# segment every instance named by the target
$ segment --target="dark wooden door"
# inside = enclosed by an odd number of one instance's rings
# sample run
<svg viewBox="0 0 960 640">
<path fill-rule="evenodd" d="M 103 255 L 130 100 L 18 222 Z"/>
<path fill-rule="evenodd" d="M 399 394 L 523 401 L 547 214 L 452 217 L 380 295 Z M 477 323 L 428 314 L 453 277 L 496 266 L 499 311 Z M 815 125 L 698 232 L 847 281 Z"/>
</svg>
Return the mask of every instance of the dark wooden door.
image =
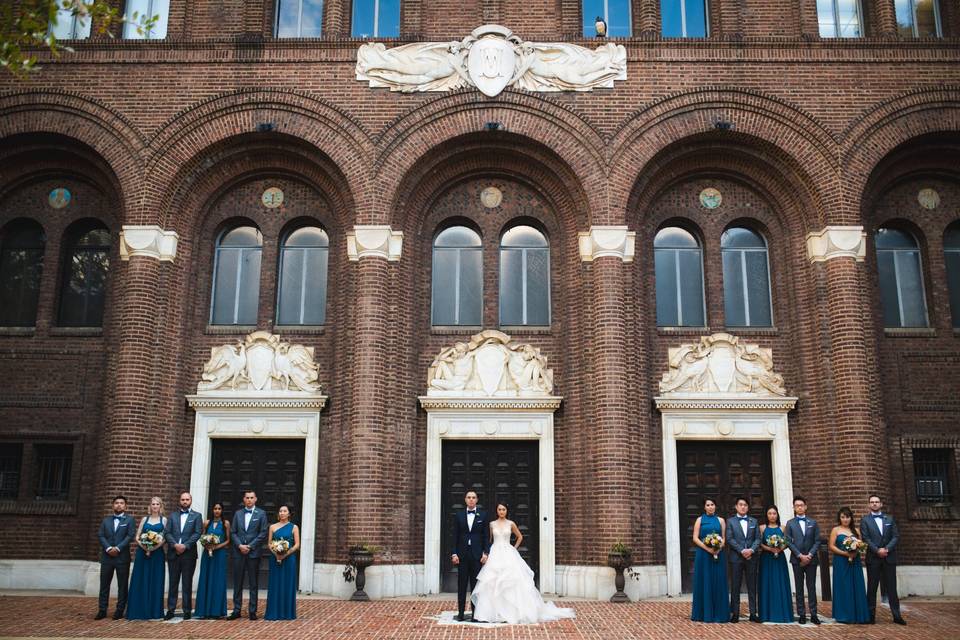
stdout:
<svg viewBox="0 0 960 640">
<path fill-rule="evenodd" d="M 750 506 L 749 513 L 762 522 L 765 508 L 773 502 L 772 477 L 770 463 L 770 442 L 719 443 L 710 442 L 677 442 L 677 448 L 680 526 L 682 565 L 682 587 L 685 592 L 691 589 L 695 547 L 692 542 L 693 526 L 697 517 L 702 514 L 703 500 L 708 497 L 716 501 L 718 510 L 716 514 L 727 519 L 735 512 L 735 502 L 741 495 L 748 499 Z"/>
<path fill-rule="evenodd" d="M 510 507 L 508 518 L 515 522 L 523 535 L 523 544 L 518 551 L 535 573 L 535 580 L 539 580 L 538 501 L 538 443 L 534 441 L 444 441 L 442 451 L 441 591 L 457 592 L 457 571 L 450 559 L 453 547 L 453 520 L 456 513 L 465 509 L 464 494 L 471 489 L 477 492 L 480 506 L 485 510 L 491 521 L 496 518 L 495 507 L 497 501 L 505 501 Z"/>
<path fill-rule="evenodd" d="M 270 523 L 276 522 L 279 505 L 288 504 L 293 509 L 292 521 L 299 526 L 303 488 L 304 440 L 242 439 L 214 439 L 211 466 L 209 505 L 219 502 L 223 505 L 223 516 L 231 522 L 235 511 L 243 508 L 242 494 L 250 488 L 257 493 L 257 506 L 265 510 Z M 261 561 L 260 584 L 265 588 L 269 563 Z M 228 561 L 228 585 L 232 585 L 232 566 Z"/>
</svg>

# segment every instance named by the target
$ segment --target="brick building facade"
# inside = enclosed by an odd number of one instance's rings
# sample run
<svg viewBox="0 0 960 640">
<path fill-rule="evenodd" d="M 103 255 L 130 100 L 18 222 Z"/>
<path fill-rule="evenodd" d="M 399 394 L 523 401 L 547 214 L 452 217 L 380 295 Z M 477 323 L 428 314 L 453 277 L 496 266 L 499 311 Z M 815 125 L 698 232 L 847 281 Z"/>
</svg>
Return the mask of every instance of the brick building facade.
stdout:
<svg viewBox="0 0 960 640">
<path fill-rule="evenodd" d="M 628 543 L 645 577 L 635 596 L 678 591 L 668 567 L 681 567 L 685 545 L 667 540 L 663 525 L 676 512 L 681 535 L 693 496 L 716 495 L 750 494 L 758 515 L 784 473 L 826 529 L 841 505 L 863 514 L 868 492 L 879 491 L 903 530 L 901 582 L 906 593 L 957 593 L 960 588 L 958 476 L 960 453 L 960 197 L 960 10 L 950 1 L 936 6 L 937 37 L 914 37 L 899 24 L 895 0 L 861 0 L 858 37 L 823 38 L 815 1 L 711 0 L 703 38 L 663 37 L 667 0 L 632 0 L 629 17 L 626 79 L 593 91 L 544 93 L 508 88 L 491 98 L 470 87 L 447 92 L 397 93 L 356 80 L 355 14 L 346 0 L 323 3 L 320 38 L 280 38 L 275 0 L 170 0 L 163 39 L 89 36 L 26 80 L 2 79 L 0 95 L 0 281 L 21 274 L 4 295 L 11 320 L 0 328 L 2 485 L 0 585 L 84 587 L 96 553 L 95 528 L 115 493 L 125 493 L 139 516 L 155 493 L 171 504 L 181 487 L 261 485 L 267 507 L 282 499 L 317 515 L 302 527 L 313 532 L 314 591 L 340 593 L 346 546 L 363 541 L 383 547 L 371 584 L 374 595 L 429 591 L 424 535 L 430 473 L 447 483 L 454 461 L 506 470 L 486 477 L 514 488 L 526 482 L 510 463 L 530 454 L 479 441 L 445 443 L 438 469 L 427 462 L 428 413 L 416 399 L 425 393 L 427 369 L 439 351 L 484 329 L 498 329 L 543 351 L 562 404 L 552 417 L 556 592 L 599 596 L 613 591 L 605 554 L 616 541 Z M 269 437 L 214 444 L 211 478 L 195 479 L 197 412 L 189 403 L 212 347 L 237 342 L 258 329 L 313 348 L 326 405 L 319 413 L 314 451 L 272 449 Z M 665 459 L 666 423 L 654 401 L 672 349 L 722 331 L 769 350 L 796 408 L 787 413 L 789 464 L 776 469 L 768 440 L 684 439 L 672 463 Z M 375 38 L 388 45 L 459 40 L 481 24 L 504 24 L 523 39 L 597 46 L 578 2 L 406 2 L 400 3 L 397 38 Z M 520 327 L 499 322 L 501 235 L 517 223 L 537 228 L 549 243 L 549 324 Z M 481 239 L 481 323 L 439 326 L 431 318 L 434 239 L 451 224 L 471 228 Z M 323 323 L 278 323 L 279 274 L 285 238 L 304 224 L 321 228 L 329 239 Z M 654 239 L 663 228 L 682 228 L 699 247 L 703 322 L 659 322 Z M 751 326 L 729 321 L 722 236 L 729 228 L 748 228 L 764 239 L 773 319 Z M 225 231 L 255 226 L 263 237 L 250 319 L 213 322 L 215 253 Z M 74 268 L 100 227 L 110 231 L 101 319 L 70 308 L 102 299 Z M 373 226 L 388 227 L 401 248 L 348 256 L 348 238 Z M 907 241 L 885 272 L 876 246 L 881 228 Z M 623 242 L 599 258 L 588 250 L 608 226 Z M 52 568 L 46 577 L 24 574 L 24 545 Z M 42 268 L 28 287 L 16 259 L 42 254 Z M 281 206 L 265 207 L 261 194 L 274 186 L 284 192 Z M 479 195 L 491 186 L 503 193 L 499 205 L 487 208 Z M 42 229 L 29 255 L 12 239 Z M 679 474 L 679 495 L 664 491 L 667 472 Z M 129 241 L 136 230 L 157 244 L 142 250 Z M 715 209 L 700 202 L 706 188 L 723 196 Z M 316 478 L 304 477 L 304 456 L 316 455 Z M 300 503 L 305 484 L 316 493 L 312 510 Z"/>
</svg>

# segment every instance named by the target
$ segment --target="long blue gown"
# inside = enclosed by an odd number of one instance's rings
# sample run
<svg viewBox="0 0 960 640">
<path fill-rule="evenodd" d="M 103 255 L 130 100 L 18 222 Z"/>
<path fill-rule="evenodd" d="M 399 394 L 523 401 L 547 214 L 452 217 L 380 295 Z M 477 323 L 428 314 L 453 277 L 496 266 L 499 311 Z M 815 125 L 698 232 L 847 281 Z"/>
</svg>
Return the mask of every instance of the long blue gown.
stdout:
<svg viewBox="0 0 960 640">
<path fill-rule="evenodd" d="M 227 611 L 226 590 L 226 574 L 227 548 L 216 549 L 211 557 L 206 549 L 201 548 L 201 561 L 199 581 L 194 615 L 201 618 L 217 618 L 226 616 Z M 222 543 L 225 539 L 224 525 L 222 521 L 209 523 L 206 533 L 219 536 Z"/>
<path fill-rule="evenodd" d="M 693 599 L 691 620 L 705 622 L 729 622 L 730 615 L 725 552 L 721 550 L 718 559 L 714 560 L 713 555 L 697 546 L 694 564 Z M 722 535 L 719 517 L 703 514 L 701 518 L 700 531 L 700 541 L 712 533 Z"/>
<path fill-rule="evenodd" d="M 793 608 L 789 575 L 786 557 L 782 551 L 777 555 L 763 550 L 760 559 L 758 587 L 759 607 L 759 616 L 763 622 L 793 623 Z M 770 536 L 777 535 L 784 538 L 783 530 L 778 526 L 767 526 L 763 534 L 763 544 L 771 546 L 768 541 Z"/>
<path fill-rule="evenodd" d="M 870 614 L 866 596 L 866 590 L 859 553 L 851 563 L 846 556 L 834 555 L 832 561 L 832 582 L 833 596 L 832 609 L 834 619 L 838 622 L 845 623 L 864 624 L 869 622 Z M 837 535 L 836 546 L 842 549 L 842 542 L 848 537 L 843 533 Z"/>
<path fill-rule="evenodd" d="M 129 590 L 126 618 L 130 620 L 146 620 L 164 618 L 164 592 L 166 568 L 163 550 L 158 548 L 153 550 L 148 558 L 143 549 L 138 544 L 135 558 Z M 144 523 L 141 533 L 155 531 L 163 535 L 164 525 L 162 521 L 154 524 Z"/>
<path fill-rule="evenodd" d="M 297 573 L 298 559 L 296 553 L 284 558 L 282 562 L 278 564 L 275 558 L 271 553 L 268 557 L 269 563 L 269 575 L 267 605 L 264 620 L 291 620 L 296 618 Z M 294 544 L 293 523 L 288 523 L 273 532 L 273 539 L 283 538 L 287 540 L 292 548 Z"/>
</svg>

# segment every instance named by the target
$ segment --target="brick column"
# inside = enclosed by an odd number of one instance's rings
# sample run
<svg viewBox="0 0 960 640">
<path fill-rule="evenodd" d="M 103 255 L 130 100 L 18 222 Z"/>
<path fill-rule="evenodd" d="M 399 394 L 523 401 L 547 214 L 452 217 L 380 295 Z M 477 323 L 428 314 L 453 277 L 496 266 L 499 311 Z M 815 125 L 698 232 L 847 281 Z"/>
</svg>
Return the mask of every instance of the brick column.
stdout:
<svg viewBox="0 0 960 640">
<path fill-rule="evenodd" d="M 634 14 L 635 18 L 634 35 L 650 38 L 660 35 L 660 0 L 639 0 Z"/>
<path fill-rule="evenodd" d="M 898 34 L 893 0 L 873 0 L 872 5 L 874 21 L 874 35 L 887 38 L 896 38 Z"/>
</svg>

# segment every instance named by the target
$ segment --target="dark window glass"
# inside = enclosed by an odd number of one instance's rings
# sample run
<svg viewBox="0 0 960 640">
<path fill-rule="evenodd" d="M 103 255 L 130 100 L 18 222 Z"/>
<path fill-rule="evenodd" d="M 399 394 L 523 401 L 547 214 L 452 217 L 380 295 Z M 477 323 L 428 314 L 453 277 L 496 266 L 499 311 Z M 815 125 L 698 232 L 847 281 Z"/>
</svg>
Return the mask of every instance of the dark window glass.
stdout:
<svg viewBox="0 0 960 640">
<path fill-rule="evenodd" d="M 941 20 L 938 2 L 934 0 L 895 0 L 895 10 L 898 29 L 901 37 L 906 38 L 929 37 L 938 37 L 942 36 Z"/>
<path fill-rule="evenodd" d="M 690 38 L 702 38 L 708 35 L 707 4 L 705 0 L 661 0 L 661 28 L 663 37 Z"/>
<path fill-rule="evenodd" d="M 400 0 L 353 0 L 352 37 L 363 38 L 393 38 L 399 36 L 400 28 Z"/>
<path fill-rule="evenodd" d="M 951 224 L 947 229 L 944 235 L 944 249 L 952 322 L 953 328 L 960 328 L 960 220 Z"/>
<path fill-rule="evenodd" d="M 480 326 L 482 322 L 482 249 L 480 236 L 474 230 L 461 226 L 446 228 L 434 239 L 432 275 L 432 325 L 453 325 Z"/>
<path fill-rule="evenodd" d="M 23 445 L 19 443 L 1 443 L 0 448 L 0 499 L 14 499 L 18 497 L 21 473 L 23 450 Z"/>
<path fill-rule="evenodd" d="M 549 262 L 549 247 L 546 237 L 532 226 L 521 225 L 510 229 L 502 236 L 500 254 L 500 325 L 528 325 L 547 326 L 550 322 Z"/>
<path fill-rule="evenodd" d="M 215 254 L 211 319 L 211 325 L 255 325 L 257 320 L 262 246 L 262 235 L 256 227 L 245 226 L 234 228 L 223 233 L 217 243 Z"/>
<path fill-rule="evenodd" d="M 880 228 L 875 236 L 881 297 L 885 327 L 893 328 L 906 327 L 926 327 L 928 324 L 919 247 L 915 239 L 909 234 L 900 230 L 889 228 Z"/>
<path fill-rule="evenodd" d="M 705 326 L 702 259 L 702 251 L 695 237 L 684 229 L 677 227 L 668 227 L 660 230 L 656 235 L 654 245 L 657 321 L 658 326 Z"/>
<path fill-rule="evenodd" d="M 754 231 L 744 228 L 730 228 L 721 236 L 721 250 L 723 268 L 726 326 L 756 326 L 767 327 L 772 325 L 768 260 L 766 244 L 762 237 Z"/>
<path fill-rule="evenodd" d="M 277 7 L 277 14 L 276 37 L 281 38 L 319 38 L 322 33 L 323 5 L 322 0 L 278 0 Z"/>
<path fill-rule="evenodd" d="M 36 497 L 42 499 L 63 500 L 69 496 L 70 482 L 72 463 L 73 445 L 65 444 L 36 444 L 35 448 L 37 481 L 36 488 Z"/>
<path fill-rule="evenodd" d="M 7 224 L 0 235 L 0 326 L 20 326 L 31 327 L 35 325 L 38 299 L 44 254 L 45 238 L 43 231 L 39 224 L 30 220 L 17 220 Z"/>
<path fill-rule="evenodd" d="M 582 17 L 583 21 L 582 32 L 585 37 L 596 37 L 596 21 L 598 17 L 603 19 L 607 26 L 607 37 L 628 37 L 632 36 L 631 23 L 631 9 L 629 0 L 582 0 Z"/>
<path fill-rule="evenodd" d="M 951 489 L 949 483 L 950 449 L 940 448 L 914 448 L 913 453 L 917 500 L 922 503 L 939 504 L 943 505 L 952 503 Z"/>
<path fill-rule="evenodd" d="M 278 325 L 322 325 L 325 321 L 325 303 L 327 287 L 328 248 L 329 244 L 327 234 L 318 227 L 302 227 L 287 235 L 281 246 L 278 310 Z"/>
<path fill-rule="evenodd" d="M 62 326 L 85 327 L 100 327 L 102 324 L 109 266 L 110 232 L 98 222 L 87 222 L 75 225 L 67 231 L 65 238 L 63 273 L 61 285 L 58 324 Z"/>
</svg>

